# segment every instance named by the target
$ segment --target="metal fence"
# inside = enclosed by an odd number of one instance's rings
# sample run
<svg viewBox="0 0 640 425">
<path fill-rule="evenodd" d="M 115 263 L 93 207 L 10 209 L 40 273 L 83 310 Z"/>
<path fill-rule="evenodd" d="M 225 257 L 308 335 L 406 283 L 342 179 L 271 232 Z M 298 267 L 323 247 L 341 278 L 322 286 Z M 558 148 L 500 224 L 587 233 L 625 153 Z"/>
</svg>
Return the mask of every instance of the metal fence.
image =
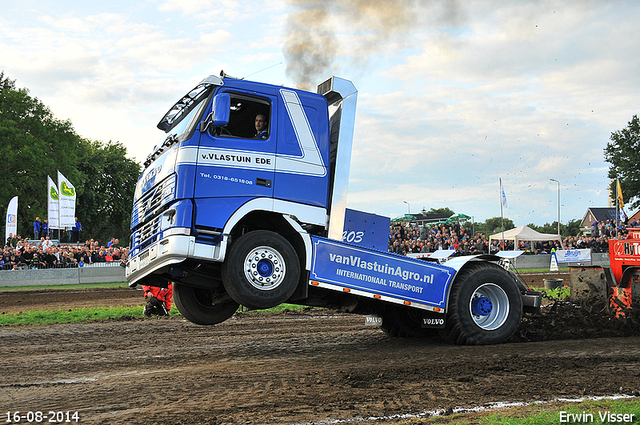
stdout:
<svg viewBox="0 0 640 425">
<path fill-rule="evenodd" d="M 71 264 L 59 265 L 52 267 L 35 267 L 25 263 L 16 264 L 14 268 L 14 264 L 5 264 L 1 265 L 0 271 L 25 270 L 38 270 L 61 269 L 91 268 L 96 267 L 120 267 L 123 263 L 119 260 L 117 261 L 92 263 L 88 264 L 84 264 L 80 266 L 76 264 Z"/>
<path fill-rule="evenodd" d="M 84 266 L 86 267 L 74 268 L 42 269 L 36 270 L 13 270 L 0 272 L 0 286 L 34 286 L 68 284 L 116 282 L 126 282 L 125 268 L 117 266 Z"/>
</svg>

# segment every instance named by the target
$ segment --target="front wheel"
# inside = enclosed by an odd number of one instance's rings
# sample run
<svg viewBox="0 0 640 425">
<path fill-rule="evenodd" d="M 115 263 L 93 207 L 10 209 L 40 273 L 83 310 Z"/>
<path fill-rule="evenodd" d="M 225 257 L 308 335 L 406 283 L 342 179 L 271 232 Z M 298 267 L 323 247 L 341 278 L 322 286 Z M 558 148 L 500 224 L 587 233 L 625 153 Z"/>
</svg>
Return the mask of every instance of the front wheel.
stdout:
<svg viewBox="0 0 640 425">
<path fill-rule="evenodd" d="M 220 298 L 218 294 L 211 290 L 180 284 L 174 284 L 173 298 L 176 305 L 181 314 L 188 320 L 194 323 L 202 325 L 213 325 L 223 322 L 231 317 L 238 310 L 239 304 L 232 300 L 228 299 L 222 301 L 218 301 Z"/>
<path fill-rule="evenodd" d="M 274 307 L 284 302 L 291 297 L 297 287 L 300 276 L 300 261 L 293 246 L 283 237 L 273 231 L 257 230 L 248 233 L 240 237 L 232 246 L 222 268 L 222 278 L 224 286 L 227 292 L 235 301 L 244 306 L 257 309 L 264 309 Z"/>
<path fill-rule="evenodd" d="M 504 343 L 513 335 L 519 326 L 522 315 L 522 299 L 518 287 L 507 271 L 492 263 L 479 263 L 471 265 L 457 276 L 450 293 L 446 326 L 444 332 L 446 338 L 458 344 L 475 345 Z"/>
</svg>

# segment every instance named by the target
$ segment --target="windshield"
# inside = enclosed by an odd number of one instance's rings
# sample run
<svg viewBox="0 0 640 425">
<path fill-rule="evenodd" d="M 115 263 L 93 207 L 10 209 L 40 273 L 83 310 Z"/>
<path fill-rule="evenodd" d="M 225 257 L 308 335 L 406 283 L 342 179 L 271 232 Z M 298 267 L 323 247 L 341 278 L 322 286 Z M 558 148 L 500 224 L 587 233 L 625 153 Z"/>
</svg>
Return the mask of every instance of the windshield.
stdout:
<svg viewBox="0 0 640 425">
<path fill-rule="evenodd" d="M 161 130 L 168 132 L 170 131 L 184 120 L 187 115 L 195 109 L 198 104 L 202 102 L 202 100 L 208 97 L 212 87 L 224 84 L 220 78 L 213 76 L 209 76 L 175 103 L 172 107 L 163 117 L 160 121 L 157 126 Z"/>
<path fill-rule="evenodd" d="M 184 141 L 189 137 L 201 116 L 201 113 L 208 103 L 207 100 L 215 85 L 208 83 L 202 83 L 186 95 L 178 102 L 173 107 L 163 118 L 158 125 L 158 128 L 167 127 L 163 130 L 167 133 L 161 140 L 159 144 L 155 146 L 152 152 L 147 158 L 143 164 L 145 169 L 151 165 L 153 161 L 178 142 Z"/>
<path fill-rule="evenodd" d="M 195 105 L 193 110 L 183 119 L 182 119 L 178 125 L 174 127 L 171 133 L 176 135 L 178 140 L 184 140 L 190 133 L 199 120 L 202 110 L 206 107 L 207 103 L 206 101 L 207 97 L 206 95 L 197 101 L 200 103 Z"/>
</svg>

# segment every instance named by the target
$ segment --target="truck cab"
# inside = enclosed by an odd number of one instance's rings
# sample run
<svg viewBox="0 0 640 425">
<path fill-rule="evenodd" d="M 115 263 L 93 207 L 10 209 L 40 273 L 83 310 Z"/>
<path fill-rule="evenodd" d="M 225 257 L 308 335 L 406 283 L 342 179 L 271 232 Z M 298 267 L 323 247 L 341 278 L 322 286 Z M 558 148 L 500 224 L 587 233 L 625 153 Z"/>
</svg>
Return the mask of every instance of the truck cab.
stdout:
<svg viewBox="0 0 640 425">
<path fill-rule="evenodd" d="M 231 78 L 209 76 L 184 96 L 167 112 L 157 126 L 166 134 L 144 163 L 145 168 L 136 187 L 132 216 L 131 259 L 127 267 L 127 276 L 131 285 L 142 284 L 166 286 L 168 281 L 204 288 L 215 286 L 220 274 L 220 263 L 224 262 L 230 242 L 248 231 L 260 229 L 287 233 L 306 260 L 304 240 L 294 234 L 307 233 L 328 236 L 330 226 L 334 223 L 334 236 L 340 239 L 346 203 L 346 184 L 351 148 L 351 138 L 357 92 L 351 83 L 334 77 L 320 86 L 321 94 Z M 255 120 L 259 115 L 267 119 L 267 134 L 265 138 L 256 138 Z"/>
</svg>

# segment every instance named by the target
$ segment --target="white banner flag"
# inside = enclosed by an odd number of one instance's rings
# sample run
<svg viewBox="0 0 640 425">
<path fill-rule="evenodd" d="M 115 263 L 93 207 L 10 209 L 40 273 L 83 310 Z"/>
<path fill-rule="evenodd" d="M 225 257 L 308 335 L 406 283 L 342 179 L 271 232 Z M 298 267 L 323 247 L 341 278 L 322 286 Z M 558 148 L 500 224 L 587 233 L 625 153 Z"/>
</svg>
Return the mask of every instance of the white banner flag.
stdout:
<svg viewBox="0 0 640 425">
<path fill-rule="evenodd" d="M 501 178 L 500 180 L 500 195 L 501 203 L 504 208 L 508 208 L 506 196 L 502 183 Z"/>
<path fill-rule="evenodd" d="M 58 170 L 58 184 L 59 206 L 59 228 L 72 228 L 75 224 L 75 209 L 76 193 L 75 188 Z"/>
<path fill-rule="evenodd" d="M 59 192 L 57 186 L 52 179 L 48 175 L 48 188 L 47 192 L 48 204 L 48 225 L 49 229 L 59 229 Z"/>
<path fill-rule="evenodd" d="M 17 216 L 18 200 L 18 196 L 14 196 L 10 201 L 8 205 L 6 216 L 5 241 L 9 238 L 9 233 L 16 237 L 17 231 Z"/>
</svg>

